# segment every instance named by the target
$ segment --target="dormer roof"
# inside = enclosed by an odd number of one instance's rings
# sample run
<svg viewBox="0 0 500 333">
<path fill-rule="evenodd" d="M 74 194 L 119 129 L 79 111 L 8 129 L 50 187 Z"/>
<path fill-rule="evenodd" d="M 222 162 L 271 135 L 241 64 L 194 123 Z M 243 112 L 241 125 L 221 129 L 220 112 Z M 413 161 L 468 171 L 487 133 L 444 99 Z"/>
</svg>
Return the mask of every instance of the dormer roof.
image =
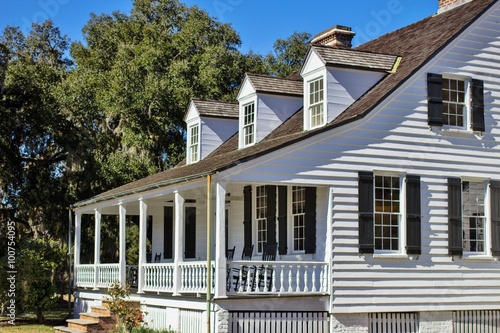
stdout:
<svg viewBox="0 0 500 333">
<path fill-rule="evenodd" d="M 280 78 L 272 76 L 255 74 L 247 73 L 246 75 L 256 92 L 285 95 L 303 96 L 303 85 L 302 80 L 289 79 L 285 78 Z"/>
<path fill-rule="evenodd" d="M 394 55 L 362 51 L 350 49 L 339 48 L 321 45 L 312 45 L 311 48 L 319 56 L 326 66 L 332 66 L 384 72 L 393 72 L 398 62 L 398 56 Z"/>
<path fill-rule="evenodd" d="M 234 102 L 225 102 L 203 99 L 194 98 L 190 101 L 196 106 L 197 113 L 198 111 L 198 116 L 203 117 L 229 118 L 236 119 L 238 118 L 238 103 Z M 188 119 L 190 107 L 184 118 L 185 122 Z"/>
</svg>

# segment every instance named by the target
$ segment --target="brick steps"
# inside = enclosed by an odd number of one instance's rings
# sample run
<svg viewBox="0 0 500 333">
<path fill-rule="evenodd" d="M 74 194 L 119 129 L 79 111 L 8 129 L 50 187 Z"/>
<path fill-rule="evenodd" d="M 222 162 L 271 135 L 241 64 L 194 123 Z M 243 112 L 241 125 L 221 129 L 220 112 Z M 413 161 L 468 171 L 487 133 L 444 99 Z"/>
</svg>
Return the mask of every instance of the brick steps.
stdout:
<svg viewBox="0 0 500 333">
<path fill-rule="evenodd" d="M 70 319 L 66 320 L 67 324 L 67 327 L 62 326 L 54 327 L 56 333 L 82 333 L 86 332 L 93 333 L 106 333 L 112 330 L 116 327 L 116 317 L 111 314 L 108 305 L 109 302 L 104 300 L 101 306 L 91 306 L 91 313 L 80 313 L 79 319 Z M 141 307 L 140 302 L 134 301 L 128 301 L 128 306 L 133 307 Z"/>
<path fill-rule="evenodd" d="M 66 320 L 67 324 L 67 327 L 62 326 L 54 327 L 56 333 L 82 333 L 86 332 L 95 333 L 105 333 L 111 330 L 116 327 L 116 322 L 115 318 L 111 314 L 109 309 L 105 306 L 93 306 L 90 313 L 80 313 L 79 319 L 70 319 Z"/>
</svg>

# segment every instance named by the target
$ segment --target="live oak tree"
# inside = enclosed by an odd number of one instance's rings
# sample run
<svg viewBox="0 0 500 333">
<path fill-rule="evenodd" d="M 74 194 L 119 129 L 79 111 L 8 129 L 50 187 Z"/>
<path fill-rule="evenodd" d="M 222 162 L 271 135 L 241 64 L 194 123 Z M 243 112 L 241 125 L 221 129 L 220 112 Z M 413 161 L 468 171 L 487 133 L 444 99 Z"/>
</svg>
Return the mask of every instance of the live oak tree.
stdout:
<svg viewBox="0 0 500 333">
<path fill-rule="evenodd" d="M 17 272 L 15 296 L 17 313 L 21 313 L 23 309 L 33 310 L 39 320 L 43 320 L 43 312 L 53 304 L 56 278 L 61 276 L 61 269 L 64 265 L 64 247 L 55 239 L 65 235 L 68 199 L 64 170 L 65 160 L 75 141 L 71 135 L 72 125 L 61 111 L 55 90 L 66 78 L 71 62 L 63 56 L 70 42 L 48 21 L 41 24 L 34 24 L 30 33 L 26 36 L 17 28 L 7 27 L 0 39 L 0 211 L 0 258 L 3 266 L 9 263 L 6 256 L 7 242 L 16 252 L 14 266 Z M 2 266 L 3 278 L 0 284 L 0 294 L 10 290 L 4 275 L 8 271 Z M 6 238 L 6 225 L 16 224 L 15 237 Z"/>
<path fill-rule="evenodd" d="M 294 32 L 291 36 L 285 39 L 277 39 L 273 46 L 273 51 L 266 56 L 265 61 L 267 68 L 267 72 L 272 75 L 280 77 L 286 77 L 296 70 L 300 69 L 303 61 L 307 53 L 311 36 L 309 33 L 303 32 Z"/>
</svg>

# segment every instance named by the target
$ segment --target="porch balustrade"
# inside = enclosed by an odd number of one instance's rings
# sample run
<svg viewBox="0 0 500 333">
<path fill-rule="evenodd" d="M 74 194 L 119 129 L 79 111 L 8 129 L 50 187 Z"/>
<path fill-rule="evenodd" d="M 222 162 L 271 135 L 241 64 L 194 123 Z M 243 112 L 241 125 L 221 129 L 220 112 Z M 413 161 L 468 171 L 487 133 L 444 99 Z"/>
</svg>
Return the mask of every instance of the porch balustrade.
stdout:
<svg viewBox="0 0 500 333">
<path fill-rule="evenodd" d="M 320 262 L 274 261 L 276 262 L 264 261 L 237 261 L 228 263 L 228 271 L 227 286 L 228 294 L 277 294 L 281 295 L 288 294 L 324 294 L 328 292 L 328 264 Z"/>
<path fill-rule="evenodd" d="M 206 262 L 184 262 L 180 264 L 181 274 L 181 287 L 179 292 L 184 293 L 182 292 L 199 293 L 206 292 L 207 288 L 207 267 Z M 212 289 L 214 284 L 215 279 L 214 275 L 215 267 L 215 263 L 211 261 L 211 273 Z"/>
<path fill-rule="evenodd" d="M 97 282 L 96 284 L 95 273 L 96 266 L 93 264 L 87 264 L 83 265 L 77 265 L 76 270 L 76 283 L 77 287 L 106 288 L 110 286 L 114 283 L 119 282 L 119 264 L 101 264 L 97 265 Z"/>
<path fill-rule="evenodd" d="M 76 285 L 80 287 L 92 287 L 92 289 L 95 285 L 95 268 L 94 264 L 88 264 L 84 265 L 77 265 L 76 270 Z"/>
<path fill-rule="evenodd" d="M 143 291 L 155 291 L 170 292 L 174 292 L 174 279 L 175 265 L 172 263 L 163 264 L 165 263 L 150 263 L 146 264 L 142 264 L 145 271 L 145 281 Z"/>
<path fill-rule="evenodd" d="M 111 286 L 111 285 L 120 281 L 119 274 L 119 264 L 99 264 L 98 266 L 97 264 L 98 274 L 98 280 L 97 287 L 100 288 L 107 288 Z"/>
<path fill-rule="evenodd" d="M 244 294 L 274 294 L 278 295 L 317 294 L 325 294 L 329 292 L 328 264 L 324 262 L 270 261 L 235 261 L 227 263 L 227 295 Z M 215 262 L 211 262 L 211 269 L 207 270 L 206 261 L 197 261 L 195 262 L 184 262 L 177 264 L 180 275 L 180 282 L 177 290 L 175 290 L 175 283 L 176 265 L 172 263 L 148 263 L 143 265 L 145 276 L 143 291 L 151 292 L 188 293 L 205 293 L 207 289 L 207 273 L 212 273 L 212 292 L 215 285 Z M 95 285 L 95 265 L 77 265 L 77 287 L 91 287 L 104 288 L 108 287 L 113 283 L 119 281 L 119 264 L 98 264 L 98 283 Z"/>
</svg>

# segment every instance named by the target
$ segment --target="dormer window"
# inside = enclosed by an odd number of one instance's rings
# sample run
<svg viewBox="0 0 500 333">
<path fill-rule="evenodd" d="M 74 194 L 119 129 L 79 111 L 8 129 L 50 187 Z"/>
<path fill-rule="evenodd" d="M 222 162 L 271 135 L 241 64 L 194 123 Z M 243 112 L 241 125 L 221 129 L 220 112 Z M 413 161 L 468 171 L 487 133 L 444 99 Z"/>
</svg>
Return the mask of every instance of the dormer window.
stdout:
<svg viewBox="0 0 500 333">
<path fill-rule="evenodd" d="M 255 143 L 255 103 L 254 102 L 244 105 L 243 122 L 243 132 L 244 146 L 248 146 Z"/>
<path fill-rule="evenodd" d="M 324 125 L 325 121 L 324 108 L 324 85 L 323 78 L 319 78 L 309 82 L 309 108 L 308 106 L 310 121 L 310 128 L 318 127 Z"/>
<path fill-rule="evenodd" d="M 200 135 L 199 130 L 199 124 L 195 124 L 195 125 L 189 127 L 188 133 L 189 137 L 188 138 L 189 142 L 188 153 L 188 163 L 194 163 L 198 161 L 199 159 L 199 139 Z"/>
</svg>

